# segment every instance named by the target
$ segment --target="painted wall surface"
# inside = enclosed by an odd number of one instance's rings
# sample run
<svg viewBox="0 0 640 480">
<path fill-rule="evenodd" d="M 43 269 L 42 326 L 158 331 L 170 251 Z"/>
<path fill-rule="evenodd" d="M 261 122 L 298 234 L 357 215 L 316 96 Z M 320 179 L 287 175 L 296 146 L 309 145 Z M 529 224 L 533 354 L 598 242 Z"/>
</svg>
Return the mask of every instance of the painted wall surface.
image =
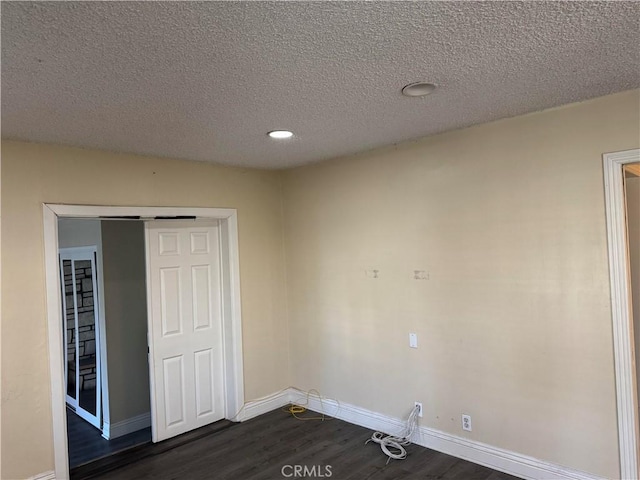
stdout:
<svg viewBox="0 0 640 480">
<path fill-rule="evenodd" d="M 122 221 L 102 221 L 105 306 L 105 322 L 107 342 L 107 363 L 110 421 L 113 424 L 150 412 L 149 369 L 147 354 L 147 309 L 144 222 Z"/>
<path fill-rule="evenodd" d="M 424 403 L 422 425 L 604 477 L 616 478 L 619 474 L 614 366 L 603 184 L 602 153 L 640 147 L 640 93 L 636 90 L 556 109 L 477 126 L 342 159 L 286 171 L 283 176 L 292 384 L 305 389 L 316 388 L 324 395 L 394 417 L 406 417 L 416 400 Z M 461 430 L 462 413 L 472 415 L 473 433 Z M 408 348 L 408 333 L 417 332 L 419 349 Z M 427 271 L 429 280 L 414 280 L 414 269 Z M 379 269 L 379 279 L 371 278 L 365 271 Z"/>
<path fill-rule="evenodd" d="M 238 212 L 244 355 L 245 394 L 247 400 L 274 392 L 289 385 L 288 342 L 285 301 L 280 174 L 276 172 L 219 167 L 208 164 L 7 141 L 2 141 L 2 279 L 3 291 L 2 314 L 2 478 L 23 478 L 52 470 L 54 466 L 51 424 L 50 385 L 45 295 L 42 203 L 217 207 L 236 208 Z"/>
<path fill-rule="evenodd" d="M 58 221 L 58 242 L 60 248 L 91 246 L 97 246 L 99 251 L 101 244 L 101 222 L 97 219 L 60 218 Z"/>
<path fill-rule="evenodd" d="M 631 176 L 625 179 L 625 187 L 627 211 L 627 221 L 629 252 L 631 285 L 632 303 L 632 310 L 634 329 L 636 361 L 636 376 L 640 378 L 640 177 Z M 640 400 L 640 381 L 637 382 L 638 396 Z"/>
</svg>

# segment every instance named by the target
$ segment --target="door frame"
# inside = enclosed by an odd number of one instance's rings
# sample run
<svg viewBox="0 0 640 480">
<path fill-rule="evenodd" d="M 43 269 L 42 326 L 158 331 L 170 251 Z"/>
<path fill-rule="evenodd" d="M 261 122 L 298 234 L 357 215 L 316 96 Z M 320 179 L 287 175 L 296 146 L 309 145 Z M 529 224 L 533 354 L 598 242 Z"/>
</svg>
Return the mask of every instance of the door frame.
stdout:
<svg viewBox="0 0 640 480">
<path fill-rule="evenodd" d="M 633 326 L 631 307 L 630 282 L 628 269 L 629 261 L 626 226 L 625 201 L 623 183 L 623 165 L 640 161 L 640 149 L 603 154 L 603 161 L 605 204 L 609 261 L 615 370 L 621 479 L 632 479 L 638 476 L 638 449 L 639 445 L 638 402 L 636 391 L 636 365 L 634 359 L 634 349 Z"/>
<path fill-rule="evenodd" d="M 232 419 L 244 404 L 244 387 L 242 339 L 237 211 L 233 209 L 192 207 L 113 206 L 68 205 L 43 203 L 43 207 L 46 301 L 51 389 L 52 429 L 54 446 L 55 475 L 57 479 L 69 479 L 66 415 L 66 391 L 64 383 L 62 332 L 60 326 L 62 321 L 58 256 L 58 237 L 57 220 L 62 217 L 95 218 L 140 217 L 141 221 L 154 219 L 158 217 L 194 217 L 201 219 L 218 220 L 220 225 L 222 289 L 222 323 L 223 341 L 225 418 Z"/>
</svg>

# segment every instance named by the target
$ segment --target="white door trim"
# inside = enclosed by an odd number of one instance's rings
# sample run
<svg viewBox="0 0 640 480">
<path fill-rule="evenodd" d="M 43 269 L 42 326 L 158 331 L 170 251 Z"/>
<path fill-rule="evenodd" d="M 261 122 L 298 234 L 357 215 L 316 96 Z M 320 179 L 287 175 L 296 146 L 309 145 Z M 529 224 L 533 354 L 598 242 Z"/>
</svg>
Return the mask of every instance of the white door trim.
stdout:
<svg viewBox="0 0 640 480">
<path fill-rule="evenodd" d="M 237 214 L 235 209 L 204 208 L 192 207 L 127 207 L 43 204 L 44 251 L 50 367 L 55 473 L 57 479 L 69 479 L 65 400 L 62 329 L 60 327 L 62 321 L 61 314 L 60 281 L 58 273 L 58 241 L 57 218 L 62 217 L 72 217 L 83 218 L 139 216 L 141 220 L 159 217 L 194 217 L 204 219 L 216 219 L 220 221 L 222 240 L 221 244 L 222 258 L 223 332 L 225 384 L 225 418 L 232 418 L 244 403 L 244 394 L 240 289 Z"/>
<path fill-rule="evenodd" d="M 623 187 L 623 173 L 622 168 L 626 164 L 640 161 L 640 149 L 603 154 L 604 184 L 609 259 L 615 369 L 621 479 L 638 479 L 638 457 L 639 435 L 634 354 L 634 344 L 631 308 L 630 285 L 628 269 L 629 262 L 626 235 L 625 202 Z"/>
</svg>

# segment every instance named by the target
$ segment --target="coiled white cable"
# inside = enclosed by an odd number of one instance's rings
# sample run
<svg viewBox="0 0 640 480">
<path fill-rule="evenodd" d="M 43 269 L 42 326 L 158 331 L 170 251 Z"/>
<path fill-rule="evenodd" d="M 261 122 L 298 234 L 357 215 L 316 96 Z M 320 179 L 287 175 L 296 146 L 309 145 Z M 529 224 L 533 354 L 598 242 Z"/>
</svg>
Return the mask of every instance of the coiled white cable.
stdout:
<svg viewBox="0 0 640 480">
<path fill-rule="evenodd" d="M 418 425 L 418 418 L 420 407 L 416 405 L 408 417 L 406 426 L 403 432 L 396 436 L 392 435 L 388 435 L 378 431 L 373 433 L 372 437 L 365 442 L 366 444 L 372 441 L 380 445 L 382 451 L 388 456 L 387 463 L 392 459 L 402 460 L 406 458 L 407 454 L 404 446 L 411 444 L 411 438 Z"/>
</svg>

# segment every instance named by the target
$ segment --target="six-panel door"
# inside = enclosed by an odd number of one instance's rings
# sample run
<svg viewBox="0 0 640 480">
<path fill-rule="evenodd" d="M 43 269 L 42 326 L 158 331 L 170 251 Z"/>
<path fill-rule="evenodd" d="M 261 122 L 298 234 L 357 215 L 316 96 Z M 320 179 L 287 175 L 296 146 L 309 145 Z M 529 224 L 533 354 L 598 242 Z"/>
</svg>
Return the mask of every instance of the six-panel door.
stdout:
<svg viewBox="0 0 640 480">
<path fill-rule="evenodd" d="M 152 387 L 155 399 L 152 410 L 154 426 L 153 441 L 157 442 L 224 418 L 222 331 L 221 327 L 220 260 L 219 227 L 217 223 L 164 221 L 154 221 L 146 223 L 147 235 L 148 277 L 150 296 L 150 312 L 149 321 Z"/>
</svg>

